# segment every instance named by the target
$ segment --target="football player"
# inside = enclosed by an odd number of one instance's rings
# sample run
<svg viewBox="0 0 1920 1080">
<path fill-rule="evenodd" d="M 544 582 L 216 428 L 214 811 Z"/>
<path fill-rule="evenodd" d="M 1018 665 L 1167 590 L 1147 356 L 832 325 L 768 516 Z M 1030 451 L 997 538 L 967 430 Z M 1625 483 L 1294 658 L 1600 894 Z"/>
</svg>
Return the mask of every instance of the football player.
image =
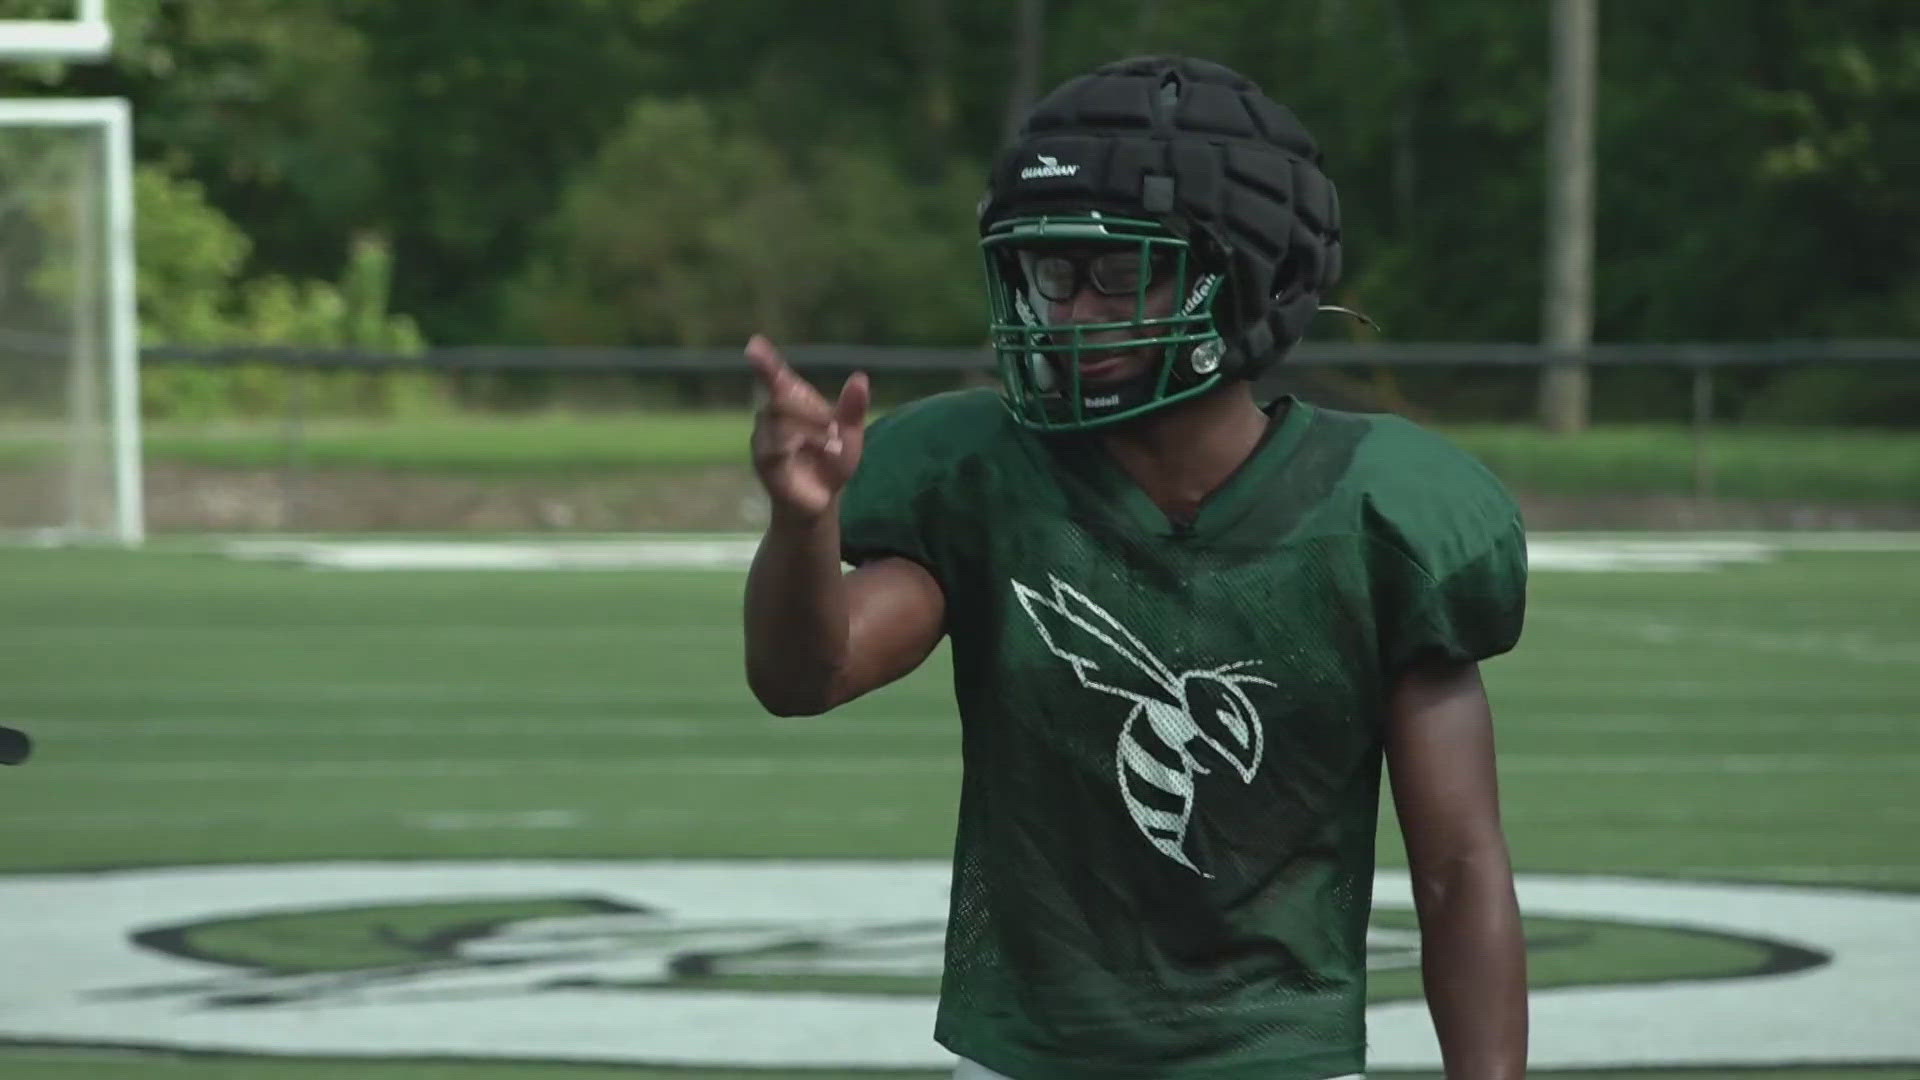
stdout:
<svg viewBox="0 0 1920 1080">
<path fill-rule="evenodd" d="M 1497 799 L 1491 713 L 1476 663 L 1514 647 L 1521 630 L 1526 571 L 1523 525 L 1510 497 L 1479 463 L 1403 419 L 1256 399 L 1252 382 L 1299 340 L 1340 270 L 1340 213 L 1315 144 L 1296 118 L 1230 69 L 1189 59 L 1143 58 L 1107 64 L 1044 97 L 993 168 L 978 220 L 1001 388 L 934 395 L 864 427 L 869 383 L 855 374 L 829 403 L 757 336 L 746 350 L 766 389 L 752 451 L 773 515 L 746 585 L 746 659 L 751 689 L 773 713 L 820 714 L 913 671 L 944 636 L 950 641 L 964 760 L 937 1035 L 970 1077 L 1324 1080 L 1364 1069 L 1366 953 L 1382 760 L 1390 774 L 1415 889 L 1426 994 L 1450 1079 L 1502 1080 L 1523 1075 L 1527 1024 L 1523 941 Z"/>
</svg>

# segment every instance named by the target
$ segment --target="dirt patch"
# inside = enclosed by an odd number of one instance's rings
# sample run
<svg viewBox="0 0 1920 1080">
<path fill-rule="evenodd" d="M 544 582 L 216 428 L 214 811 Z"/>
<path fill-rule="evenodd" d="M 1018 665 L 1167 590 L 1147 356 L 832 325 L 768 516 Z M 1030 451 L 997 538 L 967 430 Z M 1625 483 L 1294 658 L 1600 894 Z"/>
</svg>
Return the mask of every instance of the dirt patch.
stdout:
<svg viewBox="0 0 1920 1080">
<path fill-rule="evenodd" d="M 574 479 L 440 476 L 333 470 L 293 474 L 271 471 L 197 469 L 168 465 L 148 468 L 146 493 L 149 527 L 156 531 L 471 531 L 479 532 L 712 530 L 735 531 L 759 529 L 766 519 L 765 500 L 750 470 L 721 468 Z"/>
<path fill-rule="evenodd" d="M 748 468 L 723 467 L 587 477 L 472 477 L 333 470 L 293 473 L 276 470 L 235 470 L 156 464 L 146 470 L 148 527 L 157 532 L 341 531 L 500 532 L 755 531 L 765 523 L 765 500 Z M 1569 495 L 1524 491 L 1518 493 L 1530 527 L 1537 530 L 1920 530 L 1920 502 L 1837 503 L 1806 500 L 1694 500 L 1685 496 Z M 43 525 L 54 519 L 61 489 L 47 477 L 0 474 L 0 527 Z"/>
<path fill-rule="evenodd" d="M 1677 495 L 1564 495 L 1522 491 L 1517 494 L 1530 529 L 1538 531 L 1595 530 L 1672 531 L 1720 530 L 1727 531 L 1900 530 L 1920 529 L 1920 502 L 1824 502 L 1784 499 L 1754 500 L 1722 499 L 1697 500 Z"/>
</svg>

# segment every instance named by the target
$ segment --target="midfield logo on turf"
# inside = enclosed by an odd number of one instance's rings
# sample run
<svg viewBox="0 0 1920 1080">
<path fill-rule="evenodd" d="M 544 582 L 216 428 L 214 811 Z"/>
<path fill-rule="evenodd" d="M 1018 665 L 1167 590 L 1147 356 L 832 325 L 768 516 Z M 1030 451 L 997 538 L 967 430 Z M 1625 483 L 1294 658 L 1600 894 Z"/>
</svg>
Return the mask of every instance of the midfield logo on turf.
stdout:
<svg viewBox="0 0 1920 1080">
<path fill-rule="evenodd" d="M 157 1047 L 308 1057 L 449 1057 L 724 1068 L 943 1068 L 953 1060 L 931 1037 L 949 890 L 944 861 L 555 861 L 285 863 L 0 876 L 0 954 L 8 958 L 8 999 L 0 1014 L 0 1042 Z M 1912 1022 L 1912 972 L 1920 969 L 1920 896 L 1819 888 L 1522 875 L 1519 882 L 1534 995 L 1532 1058 L 1537 1068 L 1729 1068 L 1920 1063 L 1920 1027 Z M 1419 986 L 1419 944 L 1405 872 L 1381 872 L 1367 945 L 1369 1060 L 1379 1070 L 1435 1070 L 1441 1062 Z"/>
<path fill-rule="evenodd" d="M 1209 761 L 1243 784 L 1250 783 L 1261 766 L 1265 727 L 1249 695 L 1248 687 L 1273 687 L 1272 681 L 1242 672 L 1259 661 L 1245 660 L 1203 670 L 1174 671 L 1110 613 L 1058 578 L 1049 574 L 1050 597 L 1016 580 L 1011 582 L 1016 597 L 1050 652 L 1070 666 L 1082 687 L 1132 703 L 1114 750 L 1117 781 L 1126 809 L 1142 834 L 1160 853 L 1206 878 L 1214 876 L 1194 864 L 1184 847 L 1197 799 L 1195 779 L 1212 773 Z"/>
<path fill-rule="evenodd" d="M 165 1048 L 271 1055 L 593 1061 L 720 1068 L 939 1069 L 952 1057 L 931 1039 L 950 875 L 945 861 L 680 861 L 358 862 L 172 867 L 120 871 L 0 876 L 0 939 L 11 989 L 0 1015 L 0 1042 Z M 1714 1070 L 1792 1062 L 1813 1066 L 1920 1063 L 1920 1027 L 1912 1023 L 1912 972 L 1920 969 L 1920 895 L 1802 887 L 1523 875 L 1518 881 L 1533 976 L 1533 1063 L 1542 1070 L 1669 1067 Z M 1368 940 L 1370 1065 L 1379 1070 L 1436 1070 L 1441 1059 L 1419 991 L 1419 943 L 1406 874 L 1382 873 Z"/>
</svg>

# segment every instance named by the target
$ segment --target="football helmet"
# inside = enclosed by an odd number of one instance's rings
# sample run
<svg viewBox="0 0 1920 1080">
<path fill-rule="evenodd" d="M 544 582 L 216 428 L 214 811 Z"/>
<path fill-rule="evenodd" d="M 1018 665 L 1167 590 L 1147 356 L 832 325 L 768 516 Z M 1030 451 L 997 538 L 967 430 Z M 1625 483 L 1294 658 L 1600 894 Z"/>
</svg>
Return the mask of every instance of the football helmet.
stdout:
<svg viewBox="0 0 1920 1080">
<path fill-rule="evenodd" d="M 978 212 L 990 310 L 989 329 L 1009 408 L 1023 425 L 1046 432 L 1083 430 L 1131 418 L 1207 392 L 1225 379 L 1255 377 L 1296 343 L 1340 271 L 1339 209 L 1335 188 L 1321 171 L 1318 147 L 1294 115 L 1229 68 L 1199 60 L 1149 57 L 1111 63 L 1058 87 L 1038 103 L 994 166 Z M 1118 380 L 1093 377 L 1102 359 L 1141 350 L 1154 358 L 1145 369 Z M 1091 291 L 1100 301 L 1075 305 L 1075 295 Z"/>
</svg>

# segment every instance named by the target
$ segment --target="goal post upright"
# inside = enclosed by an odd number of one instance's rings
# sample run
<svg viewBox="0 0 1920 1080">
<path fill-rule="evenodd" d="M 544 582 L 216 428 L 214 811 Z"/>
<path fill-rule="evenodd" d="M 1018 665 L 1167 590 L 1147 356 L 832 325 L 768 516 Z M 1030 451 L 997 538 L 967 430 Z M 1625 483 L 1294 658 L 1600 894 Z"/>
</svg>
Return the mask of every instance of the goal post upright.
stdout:
<svg viewBox="0 0 1920 1080">
<path fill-rule="evenodd" d="M 66 19 L 0 19 L 0 61 L 71 61 L 100 59 L 110 52 L 112 37 L 106 11 L 107 0 L 76 0 L 74 16 Z"/>
<path fill-rule="evenodd" d="M 71 539 L 95 538 L 136 546 L 144 539 L 139 393 L 138 335 L 131 105 L 120 98 L 0 98 L 0 129 L 61 129 L 91 134 L 97 141 L 98 179 L 78 194 L 75 216 L 75 263 L 84 267 L 98 261 L 98 272 L 75 282 L 69 355 L 68 419 L 71 430 L 66 520 L 57 527 Z M 0 62 L 88 61 L 106 57 L 113 42 L 104 0 L 75 0 L 71 19 L 0 20 Z M 82 509 L 87 481 L 82 463 L 86 424 L 105 422 L 110 450 L 104 463 L 111 501 L 105 520 L 89 521 Z M 107 400 L 96 401 L 103 383 Z"/>
</svg>

